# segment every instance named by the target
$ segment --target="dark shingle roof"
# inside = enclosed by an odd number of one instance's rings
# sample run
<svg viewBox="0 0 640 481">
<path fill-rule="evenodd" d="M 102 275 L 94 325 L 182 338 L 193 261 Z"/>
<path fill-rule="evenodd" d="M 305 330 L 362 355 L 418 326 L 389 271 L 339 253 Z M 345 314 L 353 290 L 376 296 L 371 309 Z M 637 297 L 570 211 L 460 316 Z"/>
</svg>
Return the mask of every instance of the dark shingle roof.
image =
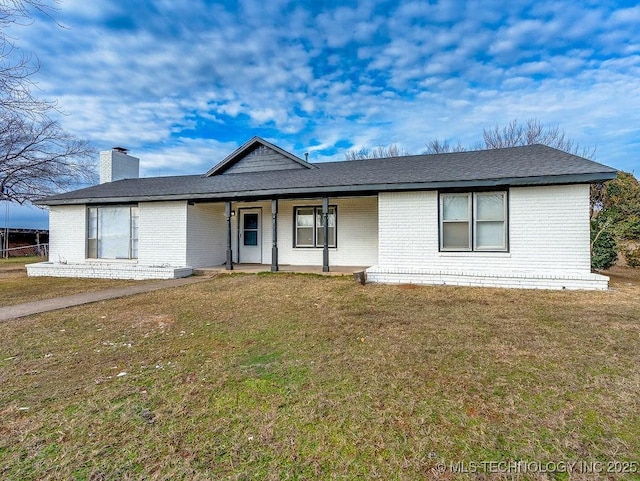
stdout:
<svg viewBox="0 0 640 481">
<path fill-rule="evenodd" d="M 164 200 L 249 199 L 319 195 L 354 195 L 384 191 L 425 190 L 460 187 L 465 188 L 517 185 L 540 185 L 595 182 L 615 178 L 616 170 L 598 163 L 542 145 L 467 152 L 411 156 L 370 160 L 316 163 L 317 169 L 308 169 L 216 175 L 208 177 L 198 175 L 131 179 L 116 181 L 42 199 L 41 204 L 48 205 Z"/>
</svg>

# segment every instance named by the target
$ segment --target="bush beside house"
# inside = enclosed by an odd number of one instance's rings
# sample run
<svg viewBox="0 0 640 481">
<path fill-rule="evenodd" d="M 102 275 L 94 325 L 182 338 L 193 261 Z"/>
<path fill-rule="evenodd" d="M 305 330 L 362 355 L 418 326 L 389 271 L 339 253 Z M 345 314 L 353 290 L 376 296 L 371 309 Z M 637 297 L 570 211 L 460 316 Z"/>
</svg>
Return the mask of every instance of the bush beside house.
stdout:
<svg viewBox="0 0 640 481">
<path fill-rule="evenodd" d="M 640 184 L 633 174 L 625 172 L 619 172 L 616 179 L 606 182 L 601 188 L 596 213 L 592 221 L 592 267 L 598 269 L 605 269 L 617 262 L 622 263 L 630 267 L 640 267 Z"/>
</svg>

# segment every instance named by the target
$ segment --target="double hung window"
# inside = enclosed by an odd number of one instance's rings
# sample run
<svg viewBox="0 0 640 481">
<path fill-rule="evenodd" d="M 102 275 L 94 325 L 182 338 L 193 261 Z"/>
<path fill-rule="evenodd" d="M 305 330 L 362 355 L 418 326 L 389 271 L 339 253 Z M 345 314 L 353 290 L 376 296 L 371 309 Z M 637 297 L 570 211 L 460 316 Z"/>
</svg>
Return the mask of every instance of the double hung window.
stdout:
<svg viewBox="0 0 640 481">
<path fill-rule="evenodd" d="M 322 211 L 322 207 L 295 207 L 295 247 L 324 247 L 324 216 Z M 336 206 L 329 206 L 327 218 L 329 235 L 328 244 L 329 247 L 336 247 Z"/>
<path fill-rule="evenodd" d="M 440 193 L 440 251 L 508 251 L 507 240 L 507 197 L 506 192 L 476 192 L 472 193 Z"/>
</svg>

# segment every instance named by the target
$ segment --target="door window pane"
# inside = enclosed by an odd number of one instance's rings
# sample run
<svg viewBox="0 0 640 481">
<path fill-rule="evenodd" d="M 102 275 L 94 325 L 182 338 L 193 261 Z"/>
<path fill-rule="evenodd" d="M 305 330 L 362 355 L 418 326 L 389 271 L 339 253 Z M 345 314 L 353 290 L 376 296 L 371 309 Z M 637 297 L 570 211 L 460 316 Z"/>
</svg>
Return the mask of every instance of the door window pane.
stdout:
<svg viewBox="0 0 640 481">
<path fill-rule="evenodd" d="M 257 230 L 245 230 L 244 233 L 244 245 L 247 246 L 257 246 L 258 244 L 258 235 Z"/>
<path fill-rule="evenodd" d="M 258 226 L 259 228 L 258 213 L 244 213 L 242 217 L 243 217 L 243 245 L 248 246 L 258 246 Z"/>
<path fill-rule="evenodd" d="M 251 214 L 247 213 L 243 215 L 244 221 L 244 229 L 258 229 L 258 214 Z"/>
</svg>

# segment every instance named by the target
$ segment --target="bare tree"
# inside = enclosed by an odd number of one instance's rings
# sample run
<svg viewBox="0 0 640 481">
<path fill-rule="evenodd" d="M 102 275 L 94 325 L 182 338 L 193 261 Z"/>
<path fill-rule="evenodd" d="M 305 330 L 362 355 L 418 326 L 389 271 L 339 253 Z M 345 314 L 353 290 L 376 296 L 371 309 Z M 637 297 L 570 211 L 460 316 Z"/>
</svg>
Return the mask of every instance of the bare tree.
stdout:
<svg viewBox="0 0 640 481">
<path fill-rule="evenodd" d="M 441 141 L 437 139 L 429 141 L 426 145 L 425 154 L 456 152 L 514 147 L 537 144 L 542 144 L 570 153 L 593 159 L 596 151 L 595 147 L 582 147 L 577 143 L 567 137 L 565 131 L 556 126 L 544 126 L 538 119 L 528 119 L 525 124 L 520 123 L 518 119 L 514 119 L 505 126 L 497 126 L 483 129 L 483 141 L 468 148 L 459 142 L 454 145 L 445 140 Z"/>
<path fill-rule="evenodd" d="M 36 11 L 49 17 L 56 9 L 59 0 L 0 0 L 0 198 L 21 204 L 83 183 L 95 181 L 95 167 L 92 161 L 93 151 L 88 143 L 64 131 L 57 121 L 50 119 L 49 114 L 56 111 L 56 103 L 36 97 L 32 92 L 35 86 L 33 77 L 39 70 L 39 62 L 31 56 L 20 52 L 13 38 L 8 35 L 7 30 L 11 25 L 28 26 L 32 21 L 31 12 Z"/>
<path fill-rule="evenodd" d="M 33 95 L 32 90 L 36 85 L 33 80 L 33 75 L 39 71 L 40 67 L 39 61 L 33 56 L 20 51 L 16 46 L 15 41 L 7 32 L 8 27 L 13 25 L 26 26 L 32 23 L 31 9 L 37 11 L 51 18 L 51 14 L 55 11 L 58 0 L 52 0 L 53 4 L 38 0 L 1 0 L 0 5 L 0 109 L 4 112 L 13 112 L 33 118 L 44 115 L 56 107 L 55 102 L 38 98 Z"/>
<path fill-rule="evenodd" d="M 366 148 L 362 148 L 358 150 L 350 150 L 345 153 L 345 160 L 361 160 L 381 158 L 386 158 L 406 156 L 411 155 L 406 148 L 393 144 L 386 147 L 382 146 L 375 147 L 374 149 L 370 150 Z"/>
<path fill-rule="evenodd" d="M 570 153 L 582 156 L 588 158 L 593 158 L 595 155 L 595 148 L 584 148 L 567 137 L 564 131 L 557 126 L 543 126 L 538 119 L 528 119 L 525 124 L 520 123 L 516 118 L 502 128 L 496 125 L 493 129 L 483 129 L 484 148 L 489 149 L 512 147 L 537 144 L 542 144 Z"/>
<path fill-rule="evenodd" d="M 460 142 L 454 145 L 451 144 L 446 140 L 441 141 L 437 139 L 431 141 L 426 144 L 426 149 L 424 154 L 434 154 L 456 152 L 463 152 L 467 150 Z"/>
<path fill-rule="evenodd" d="M 95 182 L 95 170 L 93 166 L 93 151 L 88 143 L 63 131 L 55 120 L 32 121 L 14 114 L 11 116 L 3 116 L 0 125 L 0 192 L 4 193 L 4 199 L 20 204 L 82 184 Z"/>
</svg>

